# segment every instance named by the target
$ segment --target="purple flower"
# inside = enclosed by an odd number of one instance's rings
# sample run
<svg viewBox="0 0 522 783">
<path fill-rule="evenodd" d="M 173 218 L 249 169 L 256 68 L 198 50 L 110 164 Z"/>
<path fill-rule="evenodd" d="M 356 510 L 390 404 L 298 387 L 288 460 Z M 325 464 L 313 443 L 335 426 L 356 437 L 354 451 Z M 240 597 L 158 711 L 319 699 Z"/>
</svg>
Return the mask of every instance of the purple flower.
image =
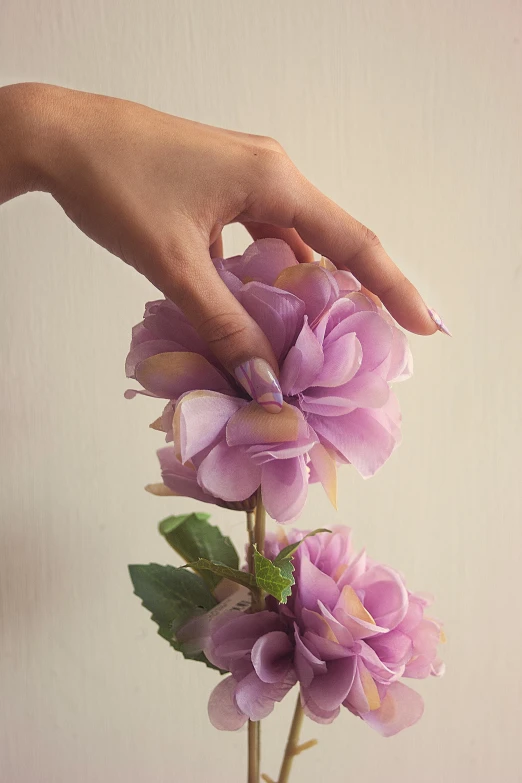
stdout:
<svg viewBox="0 0 522 783">
<path fill-rule="evenodd" d="M 202 500 L 232 503 L 247 499 L 260 487 L 267 512 L 280 523 L 296 519 L 305 503 L 309 481 L 320 481 L 335 503 L 337 463 L 351 463 L 365 477 L 373 476 L 400 442 L 400 410 L 389 384 L 411 375 L 411 356 L 405 337 L 388 314 L 360 292 L 360 285 L 350 273 L 338 270 L 326 259 L 311 264 L 298 264 L 291 249 L 281 240 L 267 239 L 254 242 L 241 257 L 213 260 L 223 281 L 267 335 L 279 364 L 284 403 L 281 412 L 273 415 L 251 400 L 237 381 L 220 366 L 179 309 L 170 301 L 161 300 L 147 304 L 143 322 L 134 328 L 126 368 L 128 376 L 136 379 L 145 391 L 136 392 L 169 400 L 160 419 L 152 425 L 165 432 L 174 445 L 159 451 L 164 486 L 153 486 L 152 491 L 190 496 Z"/>
<path fill-rule="evenodd" d="M 351 548 L 349 528 L 337 527 L 332 534 L 324 533 L 305 539 L 294 556 L 296 582 L 287 606 L 267 599 L 267 610 L 253 615 L 226 614 L 212 623 L 205 653 L 211 662 L 231 674 L 214 689 L 209 702 L 209 718 L 218 729 L 237 730 L 247 719 L 258 720 L 267 716 L 295 683 L 299 682 L 302 706 L 309 717 L 320 724 L 335 720 L 342 705 L 384 736 L 390 736 L 415 723 L 423 715 L 422 697 L 399 680 L 404 677 L 421 679 L 430 675 L 441 676 L 444 667 L 436 655 L 442 634 L 440 622 L 425 616 L 429 598 L 408 592 L 401 576 L 391 568 L 370 560 L 363 551 L 356 555 Z M 299 530 L 280 531 L 267 537 L 266 555 L 272 558 L 287 544 L 300 540 L 305 534 Z"/>
</svg>

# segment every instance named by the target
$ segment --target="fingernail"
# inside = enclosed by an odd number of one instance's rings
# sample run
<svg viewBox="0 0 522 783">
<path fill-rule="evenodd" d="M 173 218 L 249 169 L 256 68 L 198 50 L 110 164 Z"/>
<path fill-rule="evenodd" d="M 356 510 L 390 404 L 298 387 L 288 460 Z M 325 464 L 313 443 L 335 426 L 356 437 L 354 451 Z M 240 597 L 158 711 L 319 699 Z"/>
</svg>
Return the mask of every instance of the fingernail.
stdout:
<svg viewBox="0 0 522 783">
<path fill-rule="evenodd" d="M 427 308 L 430 316 L 433 321 L 436 325 L 439 331 L 449 336 L 452 336 L 452 334 L 444 323 L 442 319 L 436 311 L 430 308 Z"/>
<path fill-rule="evenodd" d="M 280 413 L 283 403 L 283 397 L 280 385 L 274 372 L 266 360 L 256 357 L 239 365 L 235 370 L 235 375 L 238 381 L 251 397 L 268 412 L 273 413 Z"/>
</svg>

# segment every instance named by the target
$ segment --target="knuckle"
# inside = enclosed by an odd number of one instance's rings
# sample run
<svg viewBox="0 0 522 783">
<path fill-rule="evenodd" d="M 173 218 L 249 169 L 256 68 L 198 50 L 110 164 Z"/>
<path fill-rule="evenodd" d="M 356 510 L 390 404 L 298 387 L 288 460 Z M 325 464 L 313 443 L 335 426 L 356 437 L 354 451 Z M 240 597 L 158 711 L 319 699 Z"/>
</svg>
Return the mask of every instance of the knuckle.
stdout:
<svg viewBox="0 0 522 783">
<path fill-rule="evenodd" d="M 361 249 L 374 248 L 381 247 L 381 243 L 377 235 L 370 229 L 362 224 L 361 229 L 362 234 Z"/>
<path fill-rule="evenodd" d="M 232 339 L 236 339 L 245 335 L 248 328 L 239 314 L 229 312 L 223 312 L 212 316 L 201 323 L 198 328 L 198 332 L 205 341 L 214 348 L 228 342 Z"/>
<path fill-rule="evenodd" d="M 281 153 L 285 152 L 281 144 L 275 139 L 271 137 L 267 136 L 252 136 L 255 146 L 261 150 L 274 152 Z"/>
</svg>

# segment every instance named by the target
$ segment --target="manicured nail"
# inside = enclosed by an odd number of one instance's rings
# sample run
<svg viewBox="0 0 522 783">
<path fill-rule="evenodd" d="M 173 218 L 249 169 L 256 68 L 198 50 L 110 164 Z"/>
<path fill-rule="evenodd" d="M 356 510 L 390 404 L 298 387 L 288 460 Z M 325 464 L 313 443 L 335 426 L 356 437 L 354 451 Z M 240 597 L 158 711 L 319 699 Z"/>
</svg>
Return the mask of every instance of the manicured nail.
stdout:
<svg viewBox="0 0 522 783">
<path fill-rule="evenodd" d="M 427 308 L 430 316 L 436 325 L 439 331 L 449 336 L 453 336 L 449 330 L 441 318 L 436 311 L 430 308 Z"/>
<path fill-rule="evenodd" d="M 273 413 L 280 413 L 283 403 L 283 397 L 280 385 L 274 372 L 266 360 L 256 357 L 239 365 L 235 370 L 235 375 L 238 381 L 251 397 L 268 412 Z"/>
</svg>

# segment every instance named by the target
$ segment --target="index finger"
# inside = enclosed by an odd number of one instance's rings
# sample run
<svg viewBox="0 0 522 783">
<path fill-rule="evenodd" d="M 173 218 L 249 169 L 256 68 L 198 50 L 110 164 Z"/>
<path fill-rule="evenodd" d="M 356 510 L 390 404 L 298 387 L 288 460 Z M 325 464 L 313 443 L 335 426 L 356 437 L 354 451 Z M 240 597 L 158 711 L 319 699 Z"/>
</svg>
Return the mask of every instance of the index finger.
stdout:
<svg viewBox="0 0 522 783">
<path fill-rule="evenodd" d="M 339 268 L 349 269 L 366 288 L 379 297 L 388 310 L 403 327 L 417 334 L 428 335 L 437 331 L 438 327 L 418 291 L 389 257 L 375 234 L 333 202 L 307 181 L 298 197 L 294 213 L 293 226 L 304 241 L 315 250 L 328 258 Z"/>
</svg>

